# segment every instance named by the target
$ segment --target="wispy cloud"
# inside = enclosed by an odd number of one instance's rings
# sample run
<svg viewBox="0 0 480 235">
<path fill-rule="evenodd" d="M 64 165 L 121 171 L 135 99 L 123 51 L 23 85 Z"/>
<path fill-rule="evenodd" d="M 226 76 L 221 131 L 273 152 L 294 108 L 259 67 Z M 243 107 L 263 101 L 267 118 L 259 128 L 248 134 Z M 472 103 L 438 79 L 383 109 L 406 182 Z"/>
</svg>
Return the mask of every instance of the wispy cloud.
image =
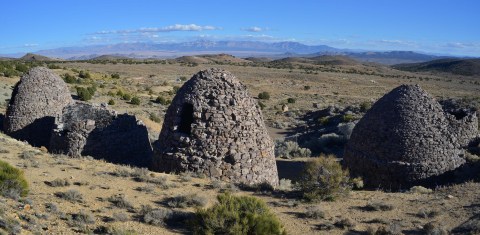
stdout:
<svg viewBox="0 0 480 235">
<path fill-rule="evenodd" d="M 269 30 L 269 28 L 264 28 L 256 26 L 251 26 L 253 27 L 242 28 L 243 31 L 254 32 L 264 32 Z"/>
<path fill-rule="evenodd" d="M 36 47 L 40 45 L 36 43 L 35 43 L 27 43 L 22 46 L 24 47 Z"/>
<path fill-rule="evenodd" d="M 210 25 L 202 26 L 194 24 L 174 24 L 176 25 L 172 25 L 163 27 L 148 27 L 136 29 L 113 30 L 109 30 L 99 31 L 92 34 L 98 35 L 115 34 L 126 34 L 147 33 L 159 33 L 163 32 L 186 31 L 200 31 L 215 30 L 219 30 L 223 29 L 221 27 L 211 26 Z"/>
</svg>

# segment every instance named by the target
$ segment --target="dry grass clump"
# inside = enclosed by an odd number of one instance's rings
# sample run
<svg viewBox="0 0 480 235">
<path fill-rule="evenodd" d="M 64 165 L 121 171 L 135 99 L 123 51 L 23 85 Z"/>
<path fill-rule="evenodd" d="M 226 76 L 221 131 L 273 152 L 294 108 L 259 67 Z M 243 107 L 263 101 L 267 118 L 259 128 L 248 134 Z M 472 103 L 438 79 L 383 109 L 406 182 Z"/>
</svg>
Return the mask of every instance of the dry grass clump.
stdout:
<svg viewBox="0 0 480 235">
<path fill-rule="evenodd" d="M 65 179 L 56 178 L 58 179 L 55 179 L 47 183 L 49 186 L 54 187 L 61 187 L 70 186 L 71 184 L 69 180 L 70 179 L 63 178 Z"/>
<path fill-rule="evenodd" d="M 304 217 L 308 218 L 317 219 L 321 219 L 325 217 L 325 213 L 320 206 L 309 206 L 311 207 L 307 207 L 305 212 L 304 213 Z"/>
<path fill-rule="evenodd" d="M 371 211 L 390 211 L 394 209 L 394 206 L 385 202 L 381 201 L 369 201 L 365 207 L 366 210 Z"/>
<path fill-rule="evenodd" d="M 205 206 L 208 202 L 208 198 L 196 195 L 178 195 L 178 196 L 167 198 L 165 202 L 169 207 L 174 208 L 178 208 L 197 207 L 201 207 Z"/>
<path fill-rule="evenodd" d="M 56 196 L 62 199 L 72 202 L 83 202 L 83 196 L 78 190 L 73 189 L 63 192 L 59 192 L 55 193 Z"/>
<path fill-rule="evenodd" d="M 12 166 L 6 162 L 0 160 L 0 195 L 15 199 L 17 199 L 22 196 L 22 197 L 27 195 L 29 191 L 28 183 L 27 182 L 22 171 Z"/>
<path fill-rule="evenodd" d="M 108 201 L 118 208 L 132 209 L 134 208 L 132 204 L 126 197 L 124 194 L 118 194 L 116 195 L 112 195 L 112 196 L 108 198 Z"/>
<path fill-rule="evenodd" d="M 342 218 L 334 223 L 335 226 L 342 229 L 351 229 L 355 227 L 356 225 L 356 224 L 352 219 L 348 218 Z"/>
</svg>

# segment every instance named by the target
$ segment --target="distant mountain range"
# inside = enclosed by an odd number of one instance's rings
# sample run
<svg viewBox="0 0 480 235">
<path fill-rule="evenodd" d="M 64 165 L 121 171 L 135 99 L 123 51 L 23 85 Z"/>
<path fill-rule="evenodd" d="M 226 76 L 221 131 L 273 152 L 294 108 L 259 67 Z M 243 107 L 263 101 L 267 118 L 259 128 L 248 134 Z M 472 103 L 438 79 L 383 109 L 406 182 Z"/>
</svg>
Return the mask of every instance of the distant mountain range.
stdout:
<svg viewBox="0 0 480 235">
<path fill-rule="evenodd" d="M 224 53 L 244 58 L 251 57 L 262 58 L 262 60 L 286 58 L 291 57 L 316 57 L 325 55 L 346 56 L 362 62 L 370 62 L 390 65 L 404 63 L 416 63 L 439 59 L 448 58 L 438 56 L 425 54 L 409 51 L 400 51 L 370 52 L 357 50 L 345 49 L 339 49 L 324 45 L 307 45 L 296 42 L 278 42 L 272 43 L 253 41 L 216 41 L 198 40 L 198 41 L 175 43 L 124 43 L 108 45 L 97 45 L 73 47 L 65 47 L 34 52 L 35 54 L 54 58 L 60 58 L 70 60 L 86 60 L 107 55 L 107 58 L 177 58 L 183 56 L 190 56 L 210 54 L 219 54 Z"/>
</svg>

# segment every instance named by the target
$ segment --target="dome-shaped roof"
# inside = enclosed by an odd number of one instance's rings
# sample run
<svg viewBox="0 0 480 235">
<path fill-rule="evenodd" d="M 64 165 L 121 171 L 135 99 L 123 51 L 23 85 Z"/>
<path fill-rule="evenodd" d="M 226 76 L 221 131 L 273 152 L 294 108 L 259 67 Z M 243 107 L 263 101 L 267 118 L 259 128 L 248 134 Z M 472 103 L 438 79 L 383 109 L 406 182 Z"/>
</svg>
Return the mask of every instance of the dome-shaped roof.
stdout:
<svg viewBox="0 0 480 235">
<path fill-rule="evenodd" d="M 61 114 L 64 107 L 73 102 L 68 88 L 64 81 L 50 70 L 42 67 L 35 67 L 22 77 L 15 87 L 7 110 L 4 126 L 4 131 L 13 137 L 21 140 L 25 140 L 35 146 L 48 146 L 52 126 L 55 118 Z"/>
<path fill-rule="evenodd" d="M 155 168 L 160 171 L 173 172 L 183 172 L 188 171 L 201 173 L 214 178 L 247 184 L 268 183 L 274 186 L 278 185 L 278 177 L 273 150 L 273 143 L 267 133 L 264 122 L 256 101 L 250 97 L 245 86 L 240 83 L 232 74 L 227 71 L 219 69 L 208 69 L 198 73 L 183 85 L 176 95 L 167 111 L 158 141 L 155 145 Z"/>
<path fill-rule="evenodd" d="M 460 132 L 454 133 L 453 125 L 459 125 L 460 121 L 452 120 L 452 116 L 444 112 L 440 104 L 426 92 L 417 85 L 403 85 L 396 88 L 378 100 L 359 122 L 355 127 L 345 150 L 344 161 L 353 174 L 363 176 L 366 184 L 371 187 L 379 187 L 391 189 L 405 188 L 417 184 L 423 184 L 438 183 L 435 177 L 459 167 L 465 160 L 459 156 L 462 154 Z M 468 123 L 478 120 L 475 118 L 464 121 L 468 127 L 475 126 Z"/>
</svg>

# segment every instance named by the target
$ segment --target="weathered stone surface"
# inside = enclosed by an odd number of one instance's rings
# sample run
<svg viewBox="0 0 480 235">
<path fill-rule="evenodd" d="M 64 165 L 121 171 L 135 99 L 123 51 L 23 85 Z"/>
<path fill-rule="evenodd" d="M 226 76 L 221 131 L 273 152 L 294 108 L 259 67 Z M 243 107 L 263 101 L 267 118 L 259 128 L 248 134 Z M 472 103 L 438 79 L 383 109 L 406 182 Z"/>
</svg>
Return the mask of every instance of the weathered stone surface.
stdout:
<svg viewBox="0 0 480 235">
<path fill-rule="evenodd" d="M 210 69 L 199 72 L 195 75 L 179 90 L 166 114 L 164 124 L 158 140 L 154 146 L 154 168 L 159 171 L 172 172 L 183 172 L 187 171 L 203 173 L 213 178 L 247 184 L 268 183 L 274 186 L 278 185 L 278 176 L 273 149 L 274 145 L 267 133 L 262 115 L 256 101 L 250 97 L 245 86 L 240 83 L 232 74 L 224 70 L 216 69 Z"/>
<path fill-rule="evenodd" d="M 476 135 L 478 126 L 478 119 L 475 112 L 465 112 L 454 115 L 444 112 L 439 103 L 417 85 L 402 85 L 379 99 L 357 124 L 345 149 L 344 161 L 346 165 L 354 175 L 363 176 L 367 187 L 378 187 L 395 190 L 416 185 L 434 185 L 439 183 L 443 180 L 441 176 L 450 171 L 454 170 L 465 162 L 463 158 L 464 148 L 472 138 Z"/>
<path fill-rule="evenodd" d="M 64 107 L 73 102 L 68 88 L 62 79 L 47 68 L 39 67 L 35 67 L 22 77 L 13 90 L 12 97 L 8 106 L 4 123 L 4 132 L 19 140 L 25 140 L 35 147 L 43 146 L 48 147 L 51 130 L 55 118 L 60 115 Z"/>
<path fill-rule="evenodd" d="M 89 155 L 95 158 L 100 158 L 110 162 L 140 166 L 147 166 L 151 163 L 152 149 L 148 137 L 147 127 L 133 116 L 126 114 L 119 115 L 114 111 L 109 109 L 102 105 L 96 105 L 83 102 L 78 102 L 64 108 L 62 116 L 56 120 L 56 127 L 53 131 L 52 137 L 50 143 L 50 148 L 52 152 L 61 153 L 73 156 Z"/>
</svg>

